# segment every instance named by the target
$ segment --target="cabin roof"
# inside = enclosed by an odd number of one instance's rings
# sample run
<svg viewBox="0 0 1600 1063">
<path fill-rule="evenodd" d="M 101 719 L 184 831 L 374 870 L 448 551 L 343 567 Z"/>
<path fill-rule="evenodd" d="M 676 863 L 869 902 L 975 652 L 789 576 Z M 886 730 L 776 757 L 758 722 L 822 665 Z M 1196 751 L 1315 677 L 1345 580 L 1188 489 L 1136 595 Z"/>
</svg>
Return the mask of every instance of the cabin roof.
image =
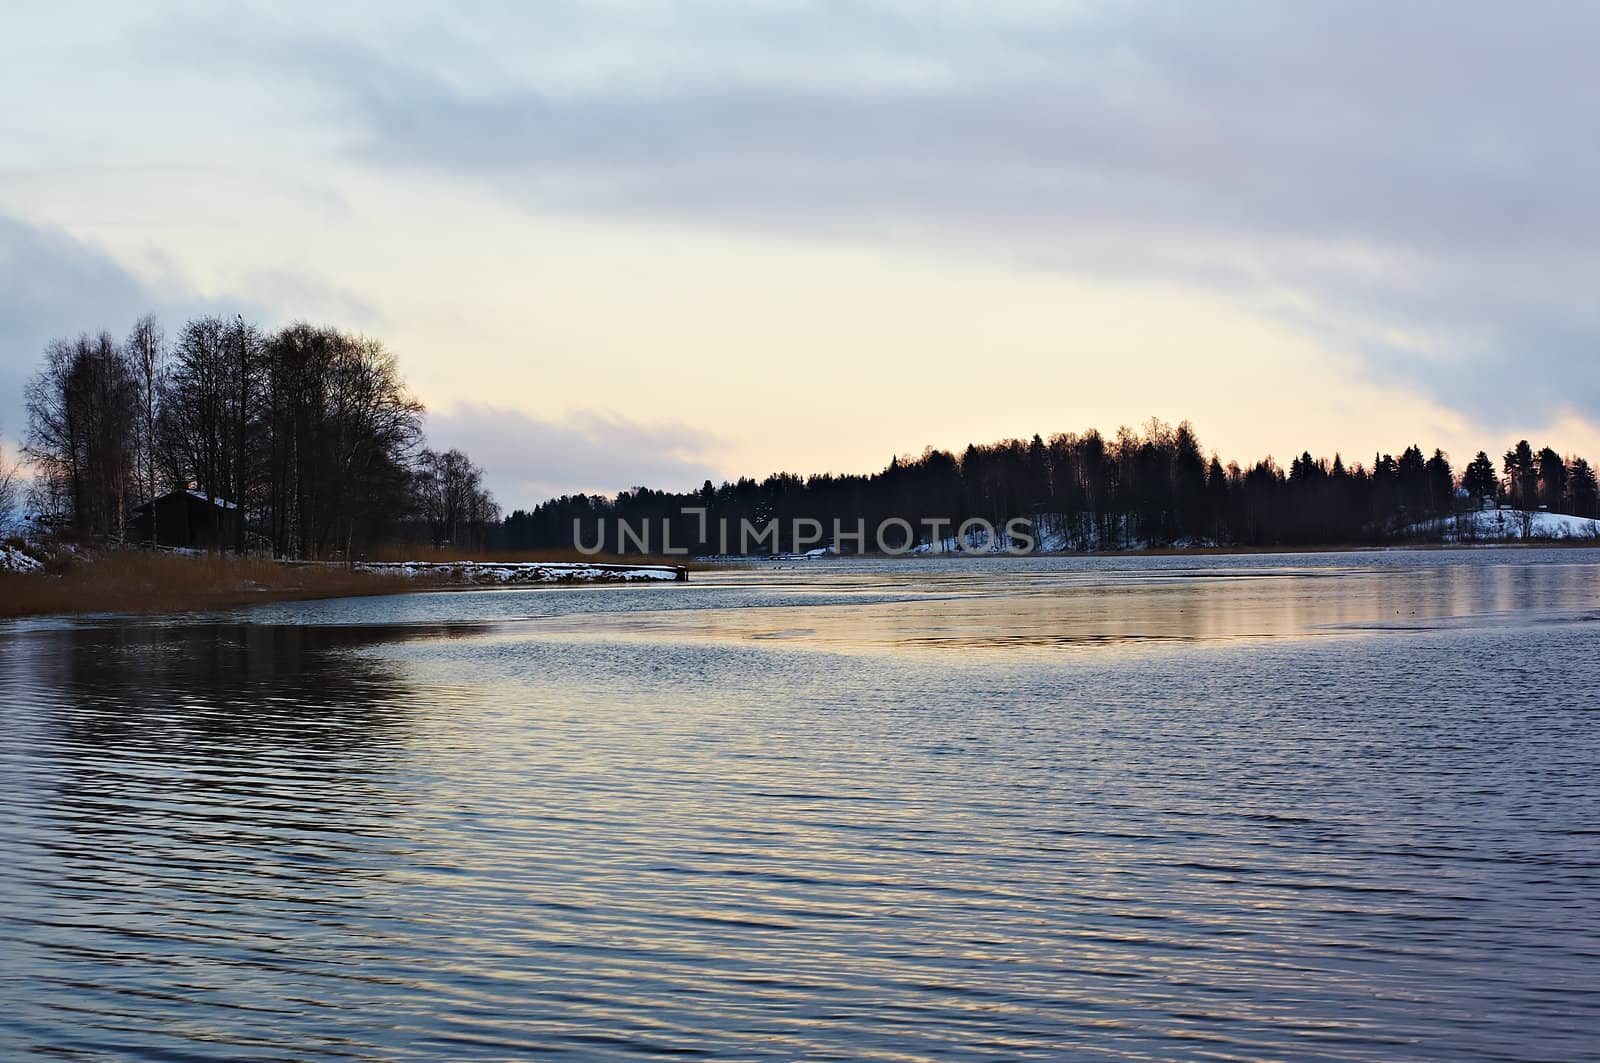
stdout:
<svg viewBox="0 0 1600 1063">
<path fill-rule="evenodd" d="M 187 498 L 203 504 L 209 502 L 222 510 L 233 510 L 237 508 L 235 502 L 222 498 L 208 499 L 205 493 L 194 489 L 170 491 L 158 497 L 155 502 L 166 502 L 173 499 Z M 152 503 L 147 502 L 135 508 L 135 512 L 147 510 Z"/>
</svg>

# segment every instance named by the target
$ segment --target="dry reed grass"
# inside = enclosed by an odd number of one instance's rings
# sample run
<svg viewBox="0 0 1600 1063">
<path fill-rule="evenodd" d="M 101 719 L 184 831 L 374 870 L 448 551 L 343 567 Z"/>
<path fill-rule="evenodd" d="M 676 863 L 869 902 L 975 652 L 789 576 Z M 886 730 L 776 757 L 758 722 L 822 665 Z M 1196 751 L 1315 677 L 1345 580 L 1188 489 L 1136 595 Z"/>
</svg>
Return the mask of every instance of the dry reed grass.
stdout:
<svg viewBox="0 0 1600 1063">
<path fill-rule="evenodd" d="M 217 555 L 197 557 L 128 549 L 105 551 L 88 558 L 53 564 L 51 573 L 0 574 L 0 618 L 73 613 L 139 613 L 196 610 L 270 601 L 300 600 L 397 593 L 429 587 L 427 580 L 349 570 L 341 566 L 289 566 L 266 559 Z"/>
</svg>

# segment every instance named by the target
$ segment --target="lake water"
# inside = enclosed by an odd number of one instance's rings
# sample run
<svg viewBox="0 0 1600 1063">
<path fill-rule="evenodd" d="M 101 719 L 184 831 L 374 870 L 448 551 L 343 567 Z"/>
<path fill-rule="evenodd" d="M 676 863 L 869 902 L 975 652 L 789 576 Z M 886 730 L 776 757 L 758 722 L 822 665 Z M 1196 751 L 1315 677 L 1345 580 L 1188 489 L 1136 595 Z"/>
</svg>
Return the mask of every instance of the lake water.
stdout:
<svg viewBox="0 0 1600 1063">
<path fill-rule="evenodd" d="M 698 1056 L 723 1059 L 1577 1059 L 1600 1051 L 1600 552 L 1486 550 L 1245 557 L 816 563 L 698 574 L 682 586 L 472 591 L 286 605 L 155 620 L 41 621 L 0 626 L 0 1058 L 52 1060 L 359 1059 Z"/>
</svg>

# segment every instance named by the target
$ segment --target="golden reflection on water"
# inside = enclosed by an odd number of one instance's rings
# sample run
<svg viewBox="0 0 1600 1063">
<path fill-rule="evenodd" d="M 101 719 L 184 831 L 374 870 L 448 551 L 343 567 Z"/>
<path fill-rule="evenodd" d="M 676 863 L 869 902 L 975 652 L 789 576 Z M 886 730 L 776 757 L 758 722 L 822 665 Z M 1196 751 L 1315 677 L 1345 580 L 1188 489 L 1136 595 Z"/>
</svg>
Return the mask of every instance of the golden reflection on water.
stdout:
<svg viewBox="0 0 1600 1063">
<path fill-rule="evenodd" d="M 774 607 L 729 607 L 609 615 L 602 631 L 586 616 L 536 618 L 541 633 L 583 637 L 650 639 L 670 636 L 736 642 L 751 640 L 850 652 L 881 652 L 887 649 L 993 651 L 1057 647 L 1108 647 L 1297 638 L 1466 623 L 1492 623 L 1499 614 L 1580 610 L 1600 606 L 1591 571 L 1583 566 L 1447 566 L 1396 573 L 1379 569 L 1222 573 L 1212 572 L 1083 576 L 1057 573 L 1001 573 L 910 579 L 892 571 L 876 576 L 852 573 L 834 578 L 821 566 L 796 590 L 792 603 Z M 720 580 L 734 586 L 762 578 L 759 573 L 723 575 Z"/>
</svg>

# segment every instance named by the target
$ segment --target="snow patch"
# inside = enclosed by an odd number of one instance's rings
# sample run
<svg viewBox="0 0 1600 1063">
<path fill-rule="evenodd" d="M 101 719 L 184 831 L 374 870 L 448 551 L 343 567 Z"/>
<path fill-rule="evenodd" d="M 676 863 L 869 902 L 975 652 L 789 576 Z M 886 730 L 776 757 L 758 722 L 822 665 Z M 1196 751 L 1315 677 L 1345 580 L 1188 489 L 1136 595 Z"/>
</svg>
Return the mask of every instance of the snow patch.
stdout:
<svg viewBox="0 0 1600 1063">
<path fill-rule="evenodd" d="M 237 507 L 235 503 L 222 498 L 209 499 L 205 493 L 200 491 L 191 489 L 187 491 L 188 495 L 200 501 L 205 502 L 210 501 L 220 508 L 228 510 L 236 509 Z"/>
<path fill-rule="evenodd" d="M 39 561 L 13 546 L 6 544 L 0 544 L 0 573 L 25 573 L 39 571 L 44 567 Z"/>
<path fill-rule="evenodd" d="M 556 562 L 501 563 L 497 562 L 413 562 L 369 562 L 356 564 L 358 569 L 375 573 L 413 577 L 441 577 L 457 583 L 500 585 L 550 584 L 572 582 L 675 582 L 684 579 L 683 570 L 670 566 L 648 565 L 620 565 Z"/>
</svg>

